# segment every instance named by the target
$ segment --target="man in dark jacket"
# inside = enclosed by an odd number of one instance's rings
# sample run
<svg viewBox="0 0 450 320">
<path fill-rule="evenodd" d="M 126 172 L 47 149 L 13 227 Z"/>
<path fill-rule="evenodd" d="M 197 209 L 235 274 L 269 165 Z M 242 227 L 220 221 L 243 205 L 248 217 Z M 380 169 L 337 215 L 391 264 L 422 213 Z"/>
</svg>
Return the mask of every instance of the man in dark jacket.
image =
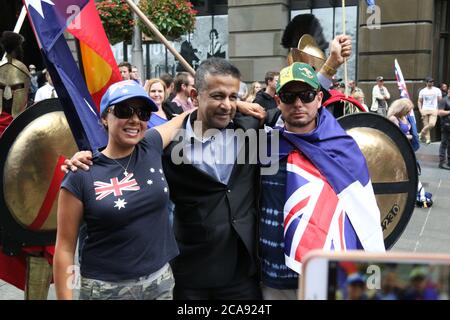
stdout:
<svg viewBox="0 0 450 320">
<path fill-rule="evenodd" d="M 249 154 L 249 144 L 235 145 L 235 130 L 257 129 L 259 125 L 257 120 L 249 117 L 235 116 L 239 89 L 240 71 L 226 60 L 218 58 L 211 58 L 202 63 L 196 73 L 195 83 L 197 91 L 193 91 L 191 97 L 198 106 L 198 110 L 190 115 L 184 122 L 181 142 L 173 142 L 165 151 L 163 158 L 164 171 L 170 187 L 171 198 L 175 205 L 174 230 L 181 254 L 171 263 L 176 281 L 174 292 L 174 299 L 260 299 L 261 296 L 257 274 L 256 249 L 257 245 L 256 224 L 259 176 L 256 164 L 238 164 L 237 157 L 242 152 Z"/>
<path fill-rule="evenodd" d="M 450 95 L 448 94 L 440 101 L 439 107 L 438 114 L 441 118 L 441 142 L 439 150 L 439 168 L 443 169 L 450 170 Z M 447 93 L 450 93 L 450 89 L 449 88 Z"/>
<path fill-rule="evenodd" d="M 276 91 L 276 85 L 279 78 L 279 72 L 270 71 L 266 73 L 265 78 L 266 87 L 265 90 L 260 90 L 257 94 L 253 102 L 257 103 L 263 107 L 266 111 L 268 110 L 277 108 L 277 104 L 274 98 Z"/>
</svg>

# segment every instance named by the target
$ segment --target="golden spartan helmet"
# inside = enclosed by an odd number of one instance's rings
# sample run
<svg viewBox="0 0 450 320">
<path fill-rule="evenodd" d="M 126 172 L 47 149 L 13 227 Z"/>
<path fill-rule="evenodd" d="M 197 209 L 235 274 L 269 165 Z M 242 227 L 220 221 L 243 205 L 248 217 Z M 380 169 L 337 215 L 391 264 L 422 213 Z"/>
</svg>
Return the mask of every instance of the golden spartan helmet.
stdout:
<svg viewBox="0 0 450 320">
<path fill-rule="evenodd" d="M 15 117 L 26 108 L 28 100 L 28 95 L 30 84 L 30 76 L 27 67 L 22 62 L 7 55 L 5 59 L 0 62 L 0 112 L 5 111 Z"/>
<path fill-rule="evenodd" d="M 377 202 L 381 216 L 381 223 L 386 249 L 390 248 L 398 239 L 406 227 L 414 210 L 417 191 L 418 176 L 416 158 L 413 150 L 406 137 L 397 126 L 387 119 L 379 115 L 371 113 L 356 113 L 337 119 L 341 126 L 354 138 L 366 159 Z"/>
<path fill-rule="evenodd" d="M 289 66 L 290 65 L 295 62 L 301 62 L 306 63 L 310 65 L 318 72 L 326 61 L 326 57 L 324 53 L 318 46 L 316 42 L 312 36 L 305 34 L 299 40 L 297 48 L 291 48 L 287 58 Z"/>
<path fill-rule="evenodd" d="M 281 45 L 289 50 L 288 59 L 288 65 L 292 64 L 294 62 L 300 62 L 307 63 L 314 67 L 318 72 L 326 60 L 324 51 L 329 45 L 323 34 L 323 29 L 318 19 L 312 14 L 301 14 L 294 17 L 286 26 L 282 36 Z"/>
<path fill-rule="evenodd" d="M 31 79 L 28 69 L 20 60 L 22 51 L 21 46 L 24 40 L 24 38 L 19 34 L 9 31 L 4 31 L 0 39 L 1 45 L 7 53 L 5 59 L 0 61 L 0 113 L 5 112 L 15 117 L 26 108 Z"/>
</svg>

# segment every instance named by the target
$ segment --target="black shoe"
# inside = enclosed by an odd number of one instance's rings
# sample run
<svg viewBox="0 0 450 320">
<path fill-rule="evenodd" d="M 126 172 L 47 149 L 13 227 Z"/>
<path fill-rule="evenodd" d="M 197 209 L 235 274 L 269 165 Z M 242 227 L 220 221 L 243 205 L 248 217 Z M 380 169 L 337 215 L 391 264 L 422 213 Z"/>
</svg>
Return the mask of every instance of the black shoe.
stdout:
<svg viewBox="0 0 450 320">
<path fill-rule="evenodd" d="M 444 163 L 440 163 L 439 166 L 439 168 L 447 170 L 450 170 L 450 166 L 449 165 Z"/>
</svg>

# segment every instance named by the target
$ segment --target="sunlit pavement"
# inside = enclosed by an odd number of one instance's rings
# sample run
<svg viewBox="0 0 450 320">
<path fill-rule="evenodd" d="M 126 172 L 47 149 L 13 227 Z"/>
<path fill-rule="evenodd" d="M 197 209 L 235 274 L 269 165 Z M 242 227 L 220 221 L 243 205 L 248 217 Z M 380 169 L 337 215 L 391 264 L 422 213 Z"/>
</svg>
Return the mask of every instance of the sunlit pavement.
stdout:
<svg viewBox="0 0 450 320">
<path fill-rule="evenodd" d="M 422 252 L 433 253 L 450 253 L 450 170 L 447 170 L 438 168 L 439 159 L 438 154 L 440 142 L 436 142 L 429 145 L 423 144 L 416 154 L 422 169 L 422 174 L 419 178 L 425 188 L 425 190 L 432 193 L 434 203 L 432 207 L 428 208 L 416 208 L 410 221 L 402 235 L 392 249 L 394 251 Z"/>
</svg>

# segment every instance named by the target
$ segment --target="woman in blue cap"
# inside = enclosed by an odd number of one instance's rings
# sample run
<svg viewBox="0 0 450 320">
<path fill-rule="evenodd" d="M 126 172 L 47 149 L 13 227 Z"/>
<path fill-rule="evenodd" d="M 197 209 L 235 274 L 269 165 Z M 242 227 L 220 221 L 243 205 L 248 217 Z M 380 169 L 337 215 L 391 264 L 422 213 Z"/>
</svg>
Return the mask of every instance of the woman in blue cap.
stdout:
<svg viewBox="0 0 450 320">
<path fill-rule="evenodd" d="M 80 222 L 84 220 L 87 227 L 87 236 L 81 255 L 81 278 L 80 299 L 172 299 L 174 279 L 168 262 L 179 253 L 168 216 L 169 193 L 161 163 L 161 155 L 164 147 L 168 144 L 182 123 L 184 116 L 180 116 L 156 128 L 147 130 L 147 124 L 152 112 L 159 110 L 143 88 L 134 81 L 127 80 L 113 84 L 102 98 L 100 110 L 102 124 L 108 132 L 108 143 L 105 149 L 94 152 L 92 160 L 93 164 L 88 171 L 80 170 L 68 173 L 62 182 L 58 205 L 58 223 L 54 265 L 54 276 L 57 298 L 62 299 L 72 299 L 72 290 L 76 284 L 77 273 L 74 269 L 74 256 Z"/>
</svg>

